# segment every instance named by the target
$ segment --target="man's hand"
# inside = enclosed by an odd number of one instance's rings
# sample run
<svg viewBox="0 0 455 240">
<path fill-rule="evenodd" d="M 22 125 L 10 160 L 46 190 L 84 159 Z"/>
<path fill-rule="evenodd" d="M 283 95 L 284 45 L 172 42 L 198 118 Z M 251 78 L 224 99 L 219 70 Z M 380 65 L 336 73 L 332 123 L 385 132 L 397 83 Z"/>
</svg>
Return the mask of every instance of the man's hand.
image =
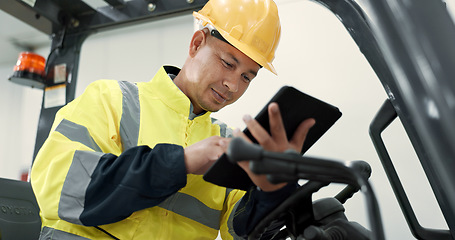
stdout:
<svg viewBox="0 0 455 240">
<path fill-rule="evenodd" d="M 246 124 L 248 129 L 262 147 L 268 151 L 283 152 L 289 149 L 292 149 L 299 153 L 302 148 L 303 144 L 309 130 L 315 123 L 315 119 L 308 119 L 304 121 L 299 125 L 291 139 L 288 141 L 278 105 L 275 103 L 271 103 L 268 107 L 270 129 L 271 135 L 254 119 L 253 119 L 248 115 L 244 117 L 244 121 Z M 247 161 L 237 162 L 247 173 L 254 183 L 263 191 L 274 191 L 284 187 L 287 183 L 273 184 L 267 180 L 265 175 L 258 175 L 253 173 L 249 168 L 249 162 Z M 242 137 L 248 141 L 251 142 L 246 135 L 241 132 L 236 131 L 234 135 Z"/>
<path fill-rule="evenodd" d="M 186 169 L 188 174 L 196 174 L 200 175 L 205 173 L 223 153 L 225 153 L 231 139 L 227 138 L 223 138 L 218 136 L 212 136 L 185 148 L 184 151 Z"/>
</svg>

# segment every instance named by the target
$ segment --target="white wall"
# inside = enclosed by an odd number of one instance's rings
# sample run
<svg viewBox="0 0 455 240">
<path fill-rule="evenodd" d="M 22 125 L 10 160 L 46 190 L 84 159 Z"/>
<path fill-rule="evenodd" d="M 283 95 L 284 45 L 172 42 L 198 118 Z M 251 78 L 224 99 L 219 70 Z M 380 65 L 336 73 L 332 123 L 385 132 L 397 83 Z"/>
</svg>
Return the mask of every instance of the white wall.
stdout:
<svg viewBox="0 0 455 240">
<path fill-rule="evenodd" d="M 1 114 L 0 121 L 0 177 L 16 179 L 20 179 L 21 172 L 28 172 L 32 162 L 35 141 L 41 104 L 42 92 L 41 90 L 24 87 L 6 80 L 12 75 L 15 62 L 12 62 L 11 65 L 0 65 L 0 110 Z"/>
<path fill-rule="evenodd" d="M 309 150 L 308 155 L 331 158 L 342 161 L 363 160 L 369 162 L 373 169 L 371 181 L 379 202 L 387 239 L 414 239 L 408 229 L 368 134 L 368 125 L 387 96 L 376 76 L 359 50 L 342 25 L 334 15 L 319 5 L 308 1 L 288 0 L 277 0 L 282 24 L 282 36 L 274 64 L 279 74 L 278 78 L 265 70 L 261 71 L 244 96 L 238 102 L 213 115 L 233 126 L 244 129 L 241 117 L 245 114 L 255 115 L 278 89 L 283 85 L 291 85 L 309 94 L 339 107 L 344 116 Z M 133 81 L 148 81 L 162 64 L 182 65 L 185 60 L 193 25 L 192 16 L 184 16 L 93 35 L 84 44 L 81 57 L 77 95 L 92 81 L 103 78 Z M 41 92 L 1 81 L 2 137 L 0 147 L 0 177 L 17 178 L 19 171 L 31 162 L 41 99 Z M 404 131 L 397 120 L 383 135 L 414 207 L 424 227 L 446 228 L 445 224 L 421 168 Z M 368 227 L 366 208 L 362 194 L 358 194 L 346 204 L 348 217 Z M 334 195 L 342 186 L 334 185 L 317 194 L 317 198 Z M 10 74 L 10 69 L 0 67 L 0 74 L 4 76 Z"/>
</svg>

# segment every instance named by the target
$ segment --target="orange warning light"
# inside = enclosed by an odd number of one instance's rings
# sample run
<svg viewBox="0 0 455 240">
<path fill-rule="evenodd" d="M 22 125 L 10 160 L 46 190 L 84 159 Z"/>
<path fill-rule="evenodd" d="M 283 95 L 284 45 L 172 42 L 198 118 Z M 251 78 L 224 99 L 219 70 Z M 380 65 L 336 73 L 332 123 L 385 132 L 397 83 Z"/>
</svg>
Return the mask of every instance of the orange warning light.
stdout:
<svg viewBox="0 0 455 240">
<path fill-rule="evenodd" d="M 35 73 L 38 75 L 44 75 L 45 67 L 45 58 L 37 54 L 29 52 L 21 52 L 19 56 L 18 60 L 15 66 L 14 67 L 14 71 L 27 71 L 30 73 Z"/>
<path fill-rule="evenodd" d="M 45 58 L 37 54 L 30 52 L 21 52 L 18 59 L 16 64 L 14 67 L 14 74 L 8 79 L 14 82 L 23 85 L 40 88 L 44 88 L 45 63 Z"/>
</svg>

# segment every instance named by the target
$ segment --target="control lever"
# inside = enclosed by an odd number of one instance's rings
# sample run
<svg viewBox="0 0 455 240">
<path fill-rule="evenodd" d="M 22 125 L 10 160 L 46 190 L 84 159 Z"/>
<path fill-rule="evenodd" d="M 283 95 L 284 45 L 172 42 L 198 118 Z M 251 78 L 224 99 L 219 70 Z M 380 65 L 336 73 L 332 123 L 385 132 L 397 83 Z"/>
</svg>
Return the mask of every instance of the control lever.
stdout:
<svg viewBox="0 0 455 240">
<path fill-rule="evenodd" d="M 307 183 L 317 183 L 324 184 L 316 188 L 317 189 L 332 182 L 343 183 L 354 186 L 354 189 L 348 189 L 338 196 L 342 202 L 351 197 L 355 190 L 361 186 L 366 198 L 369 215 L 370 225 L 372 226 L 373 240 L 381 240 L 385 239 L 378 203 L 367 177 L 372 173 L 367 163 L 359 161 L 353 162 L 348 166 L 341 162 L 317 158 L 304 157 L 294 153 L 282 153 L 265 151 L 261 146 L 246 142 L 241 138 L 235 138 L 231 140 L 227 153 L 229 161 L 233 162 L 250 160 L 250 169 L 257 174 L 282 175 L 291 175 L 298 179 L 302 179 L 311 180 Z M 261 233 L 264 228 L 277 213 L 274 211 L 270 218 L 265 218 L 254 230 L 251 234 L 251 237 Z M 282 204 L 284 209 L 291 204 L 286 201 Z M 311 196 L 312 190 L 303 195 L 304 196 Z"/>
<path fill-rule="evenodd" d="M 359 173 L 361 177 L 362 177 L 366 180 L 367 178 L 368 180 L 371 175 L 371 171 L 372 173 L 371 167 L 367 162 L 361 161 L 355 161 L 351 162 L 350 167 Z M 347 185 L 344 189 L 339 192 L 335 197 L 339 202 L 343 204 L 357 192 L 360 190 L 360 187 L 351 185 Z"/>
<path fill-rule="evenodd" d="M 227 153 L 229 161 L 233 162 L 249 160 L 250 162 L 250 169 L 257 174 L 262 174 L 287 176 L 291 179 L 305 179 L 326 182 L 333 182 L 350 184 L 359 187 L 357 179 L 352 173 L 353 170 L 345 165 L 341 162 L 310 157 L 304 157 L 294 152 L 287 152 L 283 153 L 266 151 L 259 145 L 246 142 L 243 138 L 235 138 L 231 140 Z"/>
</svg>

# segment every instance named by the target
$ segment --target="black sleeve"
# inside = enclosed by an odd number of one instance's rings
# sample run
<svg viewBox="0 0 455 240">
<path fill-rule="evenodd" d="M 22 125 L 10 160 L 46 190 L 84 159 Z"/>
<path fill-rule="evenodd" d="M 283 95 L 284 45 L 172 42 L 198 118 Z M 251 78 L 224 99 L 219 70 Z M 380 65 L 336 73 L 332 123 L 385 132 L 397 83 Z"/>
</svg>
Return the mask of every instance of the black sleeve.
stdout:
<svg viewBox="0 0 455 240">
<path fill-rule="evenodd" d="M 234 230 L 239 237 L 247 238 L 249 234 L 260 221 L 263 218 L 287 198 L 293 193 L 298 186 L 298 184 L 291 183 L 278 190 L 273 192 L 264 192 L 259 190 L 255 187 L 251 188 L 240 201 L 239 206 L 237 207 L 233 222 Z M 273 226 L 275 227 L 268 228 L 266 233 L 263 234 L 261 239 L 268 239 L 272 236 L 279 230 L 281 226 Z"/>
<path fill-rule="evenodd" d="M 101 225 L 116 222 L 126 218 L 134 212 L 143 209 L 155 206 L 186 185 L 186 171 L 184 159 L 183 147 L 171 144 L 158 144 L 152 149 L 147 146 L 140 146 L 129 149 L 123 153 L 118 157 L 112 154 L 107 154 L 103 155 L 93 174 L 90 182 L 87 188 L 84 209 L 80 217 L 81 222 L 87 226 Z"/>
</svg>

